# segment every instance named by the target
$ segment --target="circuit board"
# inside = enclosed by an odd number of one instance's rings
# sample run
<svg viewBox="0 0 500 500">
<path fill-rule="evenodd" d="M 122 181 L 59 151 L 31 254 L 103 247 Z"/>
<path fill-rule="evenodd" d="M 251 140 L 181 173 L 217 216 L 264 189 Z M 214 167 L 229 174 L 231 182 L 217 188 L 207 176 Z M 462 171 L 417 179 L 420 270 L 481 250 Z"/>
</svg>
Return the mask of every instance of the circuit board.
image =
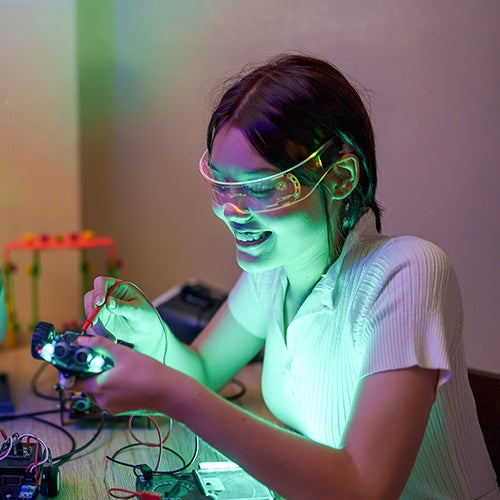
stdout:
<svg viewBox="0 0 500 500">
<path fill-rule="evenodd" d="M 41 447 L 37 447 L 36 443 L 16 443 L 5 457 L 8 447 L 5 441 L 0 449 L 0 457 L 4 454 L 4 458 L 0 460 L 0 500 L 12 500 L 16 499 L 31 500 L 39 500 L 47 498 L 43 495 L 39 484 L 43 482 L 41 476 L 37 484 L 35 473 L 30 472 L 31 466 L 42 459 L 43 453 Z M 42 470 L 39 469 L 39 474 L 43 474 Z"/>
</svg>

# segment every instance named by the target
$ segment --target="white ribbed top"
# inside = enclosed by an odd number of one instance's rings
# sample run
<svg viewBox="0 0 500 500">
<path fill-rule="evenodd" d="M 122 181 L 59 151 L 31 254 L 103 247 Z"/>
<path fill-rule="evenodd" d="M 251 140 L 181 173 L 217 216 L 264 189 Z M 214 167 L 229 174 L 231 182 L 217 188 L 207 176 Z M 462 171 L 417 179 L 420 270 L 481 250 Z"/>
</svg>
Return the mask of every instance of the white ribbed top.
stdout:
<svg viewBox="0 0 500 500">
<path fill-rule="evenodd" d="M 478 422 L 474 401 L 468 382 L 462 338 L 462 305 L 459 287 L 454 271 L 443 251 L 431 243 L 415 237 L 388 238 L 375 232 L 373 214 L 368 212 L 346 239 L 342 254 L 323 277 L 303 304 L 285 333 L 283 329 L 283 309 L 286 286 L 286 278 L 282 269 L 259 273 L 243 273 L 228 297 L 232 314 L 252 333 L 266 340 L 262 382 L 263 397 L 271 412 L 286 425 L 311 439 L 333 447 L 341 447 L 359 381 L 370 374 L 418 365 L 441 370 L 436 400 L 416 463 L 401 499 L 473 499 L 481 497 L 496 487 L 495 476 Z"/>
</svg>

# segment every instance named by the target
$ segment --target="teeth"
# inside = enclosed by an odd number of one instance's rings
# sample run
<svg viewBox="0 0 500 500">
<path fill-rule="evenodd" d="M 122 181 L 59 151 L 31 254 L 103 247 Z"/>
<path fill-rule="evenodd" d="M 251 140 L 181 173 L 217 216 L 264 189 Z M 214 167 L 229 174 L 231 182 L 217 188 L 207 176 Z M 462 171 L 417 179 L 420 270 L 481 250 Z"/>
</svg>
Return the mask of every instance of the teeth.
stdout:
<svg viewBox="0 0 500 500">
<path fill-rule="evenodd" d="M 241 241 L 245 242 L 256 241 L 262 238 L 262 237 L 267 233 L 264 232 L 260 233 L 235 233 L 236 238 Z"/>
</svg>

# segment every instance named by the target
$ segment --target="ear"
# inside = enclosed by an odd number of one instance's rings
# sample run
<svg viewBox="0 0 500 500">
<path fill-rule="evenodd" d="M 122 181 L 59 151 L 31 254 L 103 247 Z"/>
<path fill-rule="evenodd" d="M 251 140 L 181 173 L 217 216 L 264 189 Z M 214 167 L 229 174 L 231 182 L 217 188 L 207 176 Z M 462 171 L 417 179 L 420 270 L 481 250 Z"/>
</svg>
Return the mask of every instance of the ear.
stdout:
<svg viewBox="0 0 500 500">
<path fill-rule="evenodd" d="M 341 200 L 349 196 L 356 187 L 359 181 L 359 160 L 357 156 L 353 154 L 344 154 L 332 165 L 331 173 L 333 177 L 331 191 L 333 195 L 333 199 Z"/>
</svg>

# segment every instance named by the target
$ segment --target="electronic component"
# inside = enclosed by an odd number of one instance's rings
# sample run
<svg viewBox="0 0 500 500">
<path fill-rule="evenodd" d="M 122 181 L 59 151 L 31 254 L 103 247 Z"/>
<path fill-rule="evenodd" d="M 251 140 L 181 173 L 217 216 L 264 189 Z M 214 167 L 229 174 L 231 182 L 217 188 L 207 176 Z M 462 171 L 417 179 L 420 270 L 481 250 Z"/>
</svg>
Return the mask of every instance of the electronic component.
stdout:
<svg viewBox="0 0 500 500">
<path fill-rule="evenodd" d="M 136 480 L 136 490 L 155 492 L 162 494 L 164 498 L 170 498 L 189 500 L 202 500 L 206 499 L 217 500 L 274 500 L 275 496 L 267 487 L 258 481 L 236 464 L 232 462 L 211 462 L 207 463 L 200 463 L 200 468 L 190 473 L 178 474 L 172 474 L 154 473 L 148 476 L 144 475 L 138 476 Z"/>
<path fill-rule="evenodd" d="M 59 467 L 49 465 L 44 462 L 50 452 L 42 446 L 32 442 L 28 444 L 19 438 L 15 439 L 11 437 L 0 446 L 0 500 L 15 499 L 40 499 L 54 497 L 59 493 L 60 485 Z M 36 483 L 36 467 L 40 474 L 40 480 Z"/>
<path fill-rule="evenodd" d="M 66 380 L 71 377 L 80 378 L 85 378 L 97 375 L 113 367 L 114 365 L 112 359 L 103 351 L 79 345 L 74 341 L 83 334 L 70 331 L 66 331 L 60 334 L 56 332 L 54 325 L 46 322 L 38 322 L 34 329 L 32 338 L 31 351 L 33 358 L 46 361 L 56 367 Z"/>
<path fill-rule="evenodd" d="M 252 499 L 261 500 L 274 500 L 274 495 L 270 490 L 243 469 L 233 462 L 212 462 L 210 463 L 201 463 L 199 469 L 193 472 L 202 492 L 210 498 L 217 500 L 248 500 Z"/>
<path fill-rule="evenodd" d="M 82 393 L 72 393 L 72 394 L 69 400 L 69 418 L 73 420 L 73 419 L 98 420 L 102 420 L 102 411 L 100 407 L 95 404 L 92 400 Z"/>
<path fill-rule="evenodd" d="M 192 474 L 155 474 L 148 480 L 144 475 L 138 476 L 136 480 L 136 490 L 140 492 L 153 492 L 161 494 L 163 498 L 173 499 L 200 500 L 213 500 L 213 497 L 204 495 L 199 488 L 196 480 Z"/>
</svg>

